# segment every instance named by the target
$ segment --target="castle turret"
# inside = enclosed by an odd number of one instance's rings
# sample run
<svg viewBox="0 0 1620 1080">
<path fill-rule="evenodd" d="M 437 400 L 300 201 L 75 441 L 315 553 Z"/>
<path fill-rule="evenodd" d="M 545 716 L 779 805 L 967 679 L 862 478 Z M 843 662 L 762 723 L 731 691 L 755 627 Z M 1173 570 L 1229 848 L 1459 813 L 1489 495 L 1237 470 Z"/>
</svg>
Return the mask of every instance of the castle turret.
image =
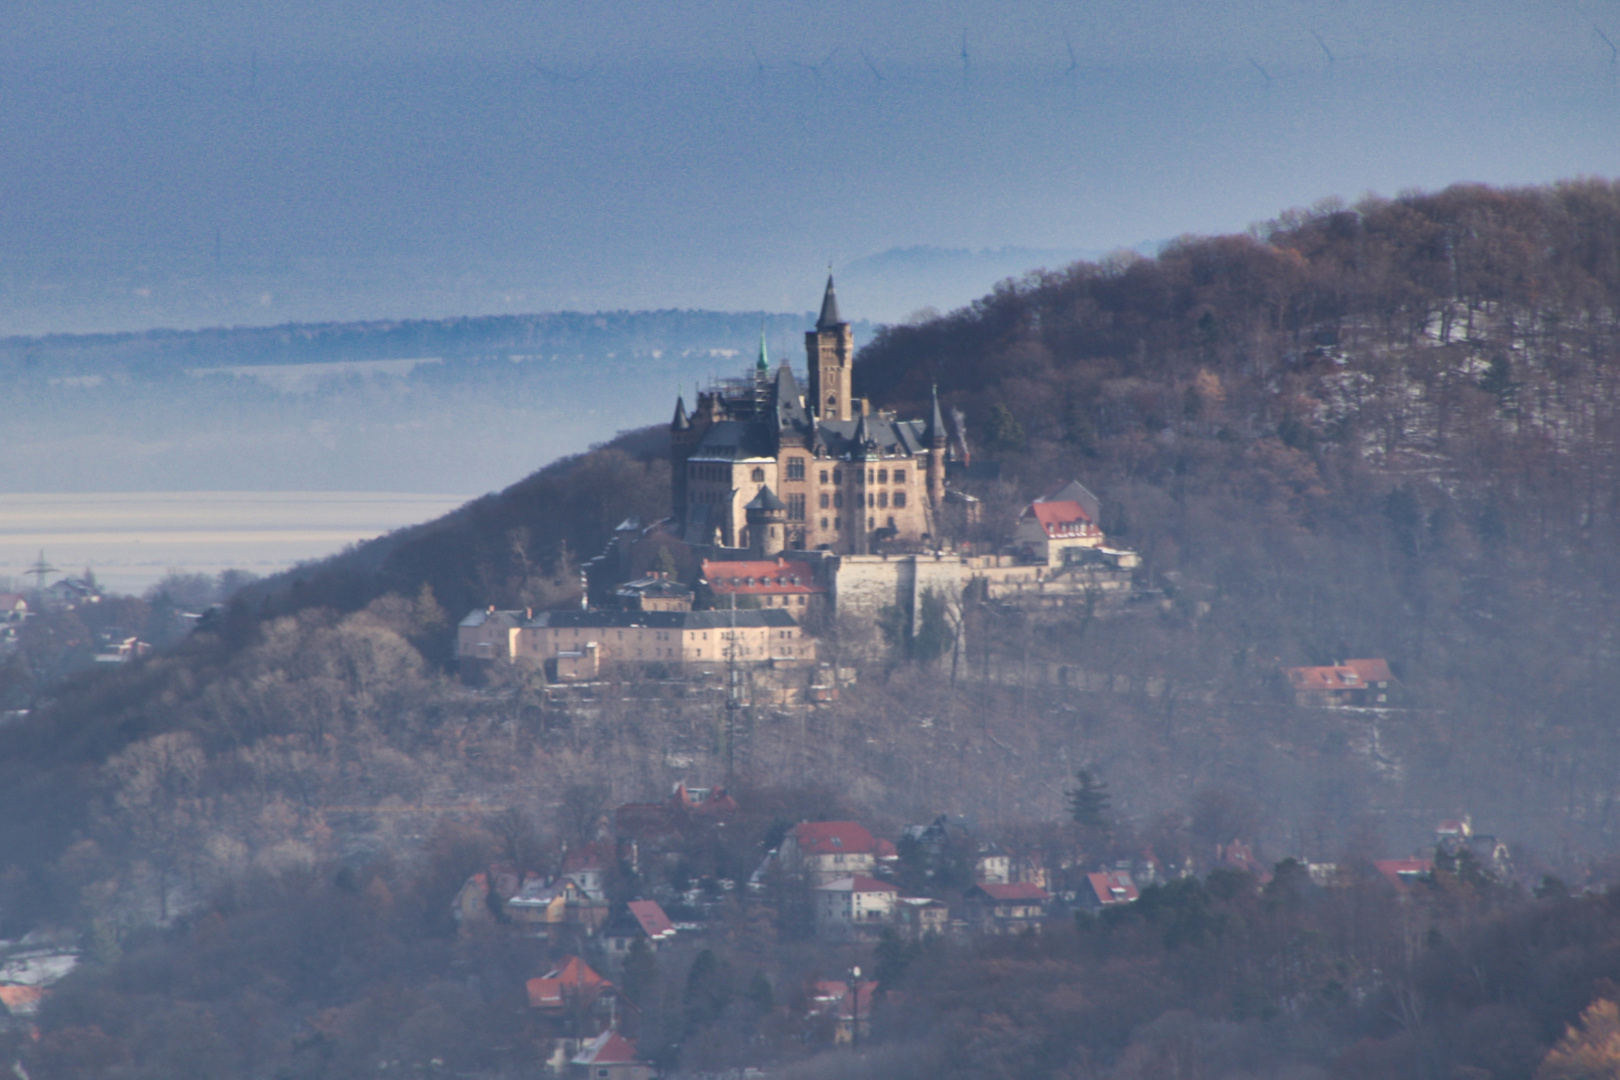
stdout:
<svg viewBox="0 0 1620 1080">
<path fill-rule="evenodd" d="M 840 319 L 833 278 L 829 273 L 820 314 L 814 330 L 806 333 L 810 407 L 822 421 L 852 419 L 851 370 L 853 347 L 853 335 L 851 327 Z"/>
<path fill-rule="evenodd" d="M 772 491 L 769 486 L 763 486 L 757 496 L 744 507 L 749 537 L 749 546 L 754 556 L 762 558 L 772 558 L 782 552 L 785 546 L 784 535 L 785 530 L 786 506 Z"/>
<path fill-rule="evenodd" d="M 945 464 L 947 437 L 938 398 L 936 385 L 932 390 L 932 410 L 926 435 L 927 449 L 927 495 L 931 511 L 937 514 L 944 496 L 946 468 Z"/>
</svg>

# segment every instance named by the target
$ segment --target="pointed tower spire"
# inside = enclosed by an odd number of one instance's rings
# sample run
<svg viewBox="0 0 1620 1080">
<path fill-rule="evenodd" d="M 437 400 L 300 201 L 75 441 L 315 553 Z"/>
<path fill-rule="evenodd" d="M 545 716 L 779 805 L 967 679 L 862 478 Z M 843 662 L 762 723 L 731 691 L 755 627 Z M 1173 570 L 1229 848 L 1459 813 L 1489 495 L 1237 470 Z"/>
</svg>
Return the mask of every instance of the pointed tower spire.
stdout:
<svg viewBox="0 0 1620 1080">
<path fill-rule="evenodd" d="M 671 428 L 676 431 L 682 431 L 690 429 L 691 425 L 684 403 L 684 397 L 678 394 L 677 401 L 671 424 Z"/>
<path fill-rule="evenodd" d="M 832 274 L 829 270 L 823 301 L 816 326 L 816 330 L 827 330 L 841 324 L 835 288 Z"/>
<path fill-rule="evenodd" d="M 937 383 L 931 387 L 932 405 L 932 410 L 927 433 L 929 445 L 942 444 L 946 441 L 946 434 L 937 394 Z"/>
<path fill-rule="evenodd" d="M 762 320 L 760 331 L 759 349 L 756 364 L 756 373 L 763 375 L 768 373 L 769 365 L 769 360 L 767 348 L 765 327 Z"/>
</svg>

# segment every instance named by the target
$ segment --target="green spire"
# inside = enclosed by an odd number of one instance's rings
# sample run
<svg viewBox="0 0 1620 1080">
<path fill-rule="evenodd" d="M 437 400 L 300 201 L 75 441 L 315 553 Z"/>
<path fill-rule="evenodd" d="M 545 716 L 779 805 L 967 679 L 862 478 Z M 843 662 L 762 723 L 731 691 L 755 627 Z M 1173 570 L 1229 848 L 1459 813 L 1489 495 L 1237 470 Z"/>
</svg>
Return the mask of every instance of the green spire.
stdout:
<svg viewBox="0 0 1620 1080">
<path fill-rule="evenodd" d="M 756 364 L 756 372 L 763 375 L 768 373 L 769 363 L 764 323 L 762 322 L 760 333 L 760 338 L 758 356 Z"/>
</svg>

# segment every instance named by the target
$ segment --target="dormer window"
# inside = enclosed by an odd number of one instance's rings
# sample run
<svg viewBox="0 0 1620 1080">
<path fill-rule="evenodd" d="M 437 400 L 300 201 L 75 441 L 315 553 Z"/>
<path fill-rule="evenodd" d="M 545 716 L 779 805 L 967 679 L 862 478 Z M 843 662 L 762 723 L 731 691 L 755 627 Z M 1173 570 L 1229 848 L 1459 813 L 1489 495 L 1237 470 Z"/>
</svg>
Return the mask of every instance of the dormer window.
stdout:
<svg viewBox="0 0 1620 1080">
<path fill-rule="evenodd" d="M 752 470 L 751 477 L 752 482 L 761 483 L 765 481 L 765 473 L 762 467 L 756 467 Z"/>
</svg>

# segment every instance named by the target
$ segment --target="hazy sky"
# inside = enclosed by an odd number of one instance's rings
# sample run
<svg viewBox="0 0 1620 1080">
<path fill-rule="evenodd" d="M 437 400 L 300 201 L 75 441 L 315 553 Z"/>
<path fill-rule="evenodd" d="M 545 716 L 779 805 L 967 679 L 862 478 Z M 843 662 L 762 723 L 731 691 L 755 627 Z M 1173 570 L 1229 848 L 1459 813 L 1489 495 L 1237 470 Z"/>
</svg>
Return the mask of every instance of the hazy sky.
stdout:
<svg viewBox="0 0 1620 1080">
<path fill-rule="evenodd" d="M 843 266 L 895 247 L 1103 249 L 1192 232 L 1229 231 L 1321 197 L 1478 181 L 1515 184 L 1620 172 L 1620 64 L 1620 2 L 1132 3 L 559 3 L 296 0 L 259 3 L 58 1 L 0 8 L 0 333 L 624 306 L 807 310 L 829 260 Z M 893 319 L 903 312 L 866 309 L 850 296 L 851 314 Z"/>
</svg>

